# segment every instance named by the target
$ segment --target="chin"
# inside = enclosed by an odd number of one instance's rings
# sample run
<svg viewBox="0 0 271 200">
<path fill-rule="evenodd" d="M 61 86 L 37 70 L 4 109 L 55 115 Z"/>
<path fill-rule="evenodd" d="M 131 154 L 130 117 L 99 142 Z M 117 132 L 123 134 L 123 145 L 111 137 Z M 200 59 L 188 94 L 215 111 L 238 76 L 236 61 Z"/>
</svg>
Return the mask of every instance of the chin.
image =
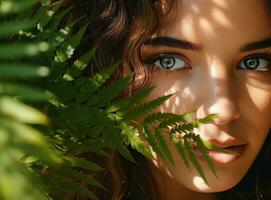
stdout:
<svg viewBox="0 0 271 200">
<path fill-rule="evenodd" d="M 208 184 L 206 184 L 202 178 L 198 176 L 197 176 L 193 178 L 193 183 L 191 188 L 190 189 L 195 191 L 197 192 L 206 193 L 210 193 L 221 192 L 226 191 L 231 189 L 239 183 L 242 178 L 241 176 L 239 179 L 235 177 L 234 179 L 222 178 L 224 177 L 216 178 L 217 177 L 213 178 L 213 177 L 208 179 L 208 177 L 207 176 Z"/>
</svg>

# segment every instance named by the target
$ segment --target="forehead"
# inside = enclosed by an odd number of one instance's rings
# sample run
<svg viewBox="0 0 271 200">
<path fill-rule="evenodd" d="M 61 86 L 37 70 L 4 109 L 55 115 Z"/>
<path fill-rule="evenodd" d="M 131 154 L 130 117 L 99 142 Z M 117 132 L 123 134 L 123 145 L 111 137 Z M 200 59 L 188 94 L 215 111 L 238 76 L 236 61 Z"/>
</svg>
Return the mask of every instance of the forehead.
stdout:
<svg viewBox="0 0 271 200">
<path fill-rule="evenodd" d="M 270 18 L 268 12 L 269 12 L 266 4 L 266 0 L 175 0 L 169 14 L 165 19 L 162 26 L 157 30 L 156 35 L 168 36 L 176 38 L 179 38 L 194 42 L 203 44 L 206 42 L 216 44 L 220 44 L 222 39 L 225 44 L 235 44 L 240 46 L 245 43 L 270 37 L 271 31 Z"/>
</svg>

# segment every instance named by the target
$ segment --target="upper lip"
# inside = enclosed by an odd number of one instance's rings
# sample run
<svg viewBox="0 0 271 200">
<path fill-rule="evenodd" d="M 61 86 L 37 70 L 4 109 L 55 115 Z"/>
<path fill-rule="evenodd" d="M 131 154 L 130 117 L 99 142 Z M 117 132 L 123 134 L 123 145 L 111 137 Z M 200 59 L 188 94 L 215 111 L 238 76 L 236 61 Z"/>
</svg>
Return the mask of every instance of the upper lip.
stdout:
<svg viewBox="0 0 271 200">
<path fill-rule="evenodd" d="M 216 139 L 209 139 L 208 141 L 214 145 L 215 145 L 222 148 L 226 148 L 234 146 L 239 146 L 246 145 L 247 143 L 237 139 L 233 138 L 231 139 L 229 139 L 224 141 L 220 141 Z"/>
</svg>

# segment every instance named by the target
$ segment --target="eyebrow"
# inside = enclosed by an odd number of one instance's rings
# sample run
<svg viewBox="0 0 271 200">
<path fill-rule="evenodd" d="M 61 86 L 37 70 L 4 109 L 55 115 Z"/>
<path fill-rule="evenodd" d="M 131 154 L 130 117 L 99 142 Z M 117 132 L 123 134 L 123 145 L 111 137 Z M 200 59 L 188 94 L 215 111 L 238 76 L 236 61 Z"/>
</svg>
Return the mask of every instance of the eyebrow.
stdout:
<svg viewBox="0 0 271 200">
<path fill-rule="evenodd" d="M 190 50 L 198 51 L 202 49 L 202 46 L 198 44 L 193 43 L 188 41 L 178 39 L 169 37 L 157 37 L 153 38 L 149 38 L 144 44 L 144 45 L 157 46 L 163 46 L 172 47 Z M 267 38 L 265 39 L 247 44 L 240 48 L 241 53 L 242 52 L 245 52 L 254 50 L 266 48 L 271 47 L 271 38 Z"/>
<path fill-rule="evenodd" d="M 149 38 L 144 44 L 144 45 L 157 46 L 163 46 L 179 48 L 184 49 L 198 51 L 202 49 L 201 45 L 197 44 L 187 41 L 174 38 L 168 37 L 156 37 L 154 38 Z"/>
<path fill-rule="evenodd" d="M 267 38 L 265 39 L 251 43 L 248 44 L 240 48 L 241 53 L 242 52 L 245 52 L 254 50 L 266 48 L 271 47 L 271 38 Z"/>
</svg>

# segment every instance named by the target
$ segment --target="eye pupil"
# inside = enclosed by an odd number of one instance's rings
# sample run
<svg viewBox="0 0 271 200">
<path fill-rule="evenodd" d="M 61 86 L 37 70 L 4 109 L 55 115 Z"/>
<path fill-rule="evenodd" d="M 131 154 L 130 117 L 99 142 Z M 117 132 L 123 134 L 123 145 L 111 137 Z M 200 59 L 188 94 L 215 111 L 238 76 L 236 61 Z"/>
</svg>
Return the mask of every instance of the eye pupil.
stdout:
<svg viewBox="0 0 271 200">
<path fill-rule="evenodd" d="M 259 59 L 257 58 L 250 58 L 246 60 L 245 61 L 245 66 L 249 69 L 254 69 L 258 67 L 259 63 Z"/>
<path fill-rule="evenodd" d="M 167 56 L 167 57 L 160 58 L 159 62 L 162 67 L 166 69 L 168 69 L 172 68 L 175 64 L 175 59 L 172 57 Z"/>
</svg>

